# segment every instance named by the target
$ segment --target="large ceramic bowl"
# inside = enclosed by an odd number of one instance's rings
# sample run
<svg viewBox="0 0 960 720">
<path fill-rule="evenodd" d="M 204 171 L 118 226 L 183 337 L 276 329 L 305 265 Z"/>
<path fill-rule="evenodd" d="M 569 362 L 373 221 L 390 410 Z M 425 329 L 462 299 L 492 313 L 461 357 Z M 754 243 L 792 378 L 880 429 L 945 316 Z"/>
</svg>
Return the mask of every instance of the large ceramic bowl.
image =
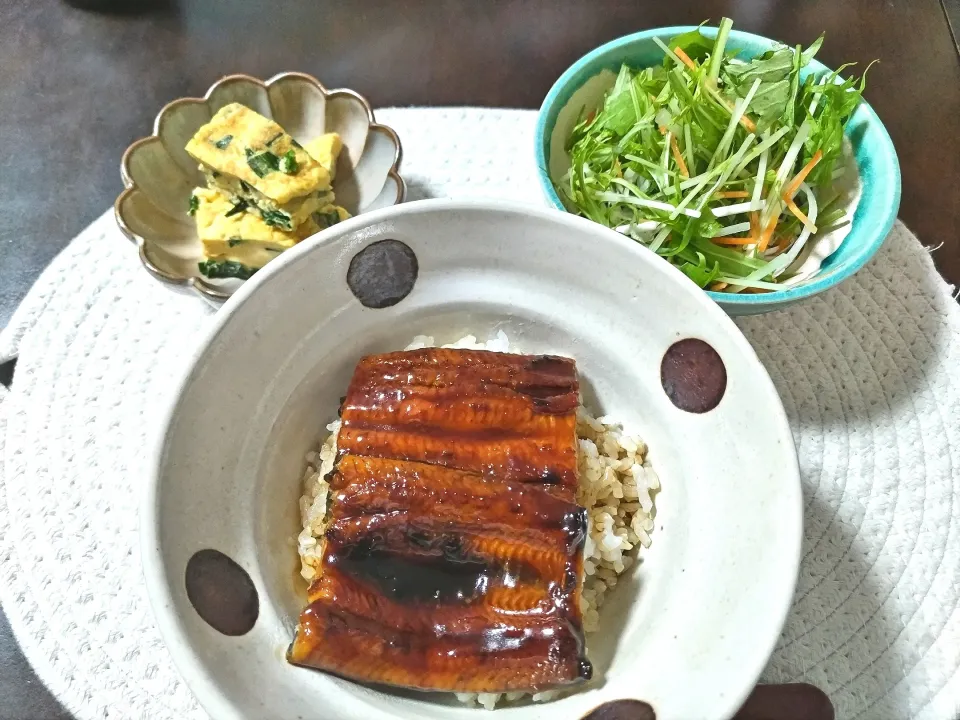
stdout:
<svg viewBox="0 0 960 720">
<path fill-rule="evenodd" d="M 333 185 L 337 203 L 354 215 L 400 203 L 405 197 L 405 185 L 398 171 L 401 154 L 400 140 L 393 130 L 376 122 L 370 103 L 355 91 L 346 89 L 328 90 L 313 76 L 291 72 L 277 75 L 264 82 L 246 75 L 230 75 L 216 82 L 202 98 L 183 98 L 167 104 L 156 117 L 153 134 L 132 144 L 121 159 L 121 173 L 125 188 L 114 204 L 115 216 L 120 229 L 138 245 L 140 258 L 146 270 L 159 280 L 194 289 L 207 299 L 221 302 L 241 284 L 236 280 L 209 280 L 199 273 L 197 264 L 204 257 L 193 218 L 185 213 L 194 188 L 205 184 L 197 163 L 183 148 L 196 131 L 224 105 L 237 101 L 276 121 L 294 137 L 304 143 L 326 132 L 339 132 L 344 144 Z"/>
<path fill-rule="evenodd" d="M 598 680 L 551 703 L 508 705 L 495 712 L 501 718 L 580 718 L 604 703 L 632 698 L 651 704 L 659 720 L 730 717 L 751 690 L 775 645 L 795 589 L 802 531 L 802 501 L 794 445 L 779 398 L 760 361 L 731 320 L 679 272 L 613 232 L 573 215 L 500 203 L 429 200 L 406 204 L 350 219 L 286 252 L 233 295 L 214 320 L 165 418 L 142 508 L 142 551 L 148 590 L 161 631 L 184 677 L 213 718 L 474 719 L 486 711 L 459 706 L 447 696 L 371 688 L 285 663 L 284 654 L 305 599 L 296 546 L 303 458 L 334 418 L 355 364 L 363 354 L 402 348 L 416 335 L 428 334 L 445 343 L 471 332 L 483 340 L 503 330 L 517 350 L 567 354 L 577 360 L 588 409 L 621 417 L 645 438 L 661 482 L 652 547 L 610 593 L 601 613 L 600 631 L 587 637 Z"/>
<path fill-rule="evenodd" d="M 830 239 L 840 246 L 820 263 L 820 271 L 789 289 L 756 294 L 706 293 L 732 315 L 756 314 L 780 309 L 825 291 L 839 284 L 863 267 L 881 246 L 896 219 L 901 191 L 899 162 L 890 137 L 874 110 L 864 101 L 848 123 L 846 132 L 859 173 L 860 197 L 847 235 Z M 648 67 L 662 62 L 663 52 L 654 41 L 655 36 L 667 44 L 676 35 L 697 29 L 690 25 L 652 29 L 619 38 L 601 46 L 579 59 L 556 81 L 542 104 L 535 131 L 535 153 L 541 187 L 549 203 L 561 210 L 567 209 L 555 190 L 554 182 L 566 172 L 569 162 L 563 149 L 582 108 L 598 107 L 615 78 L 615 74 L 624 63 L 634 67 Z M 765 37 L 734 30 L 729 35 L 726 49 L 739 51 L 742 58 L 754 57 L 780 44 Z M 829 69 L 814 59 L 804 70 L 803 77 L 808 73 L 825 74 Z M 700 27 L 701 33 L 715 39 L 717 28 Z M 817 246 L 831 247 L 835 244 L 828 241 Z"/>
</svg>

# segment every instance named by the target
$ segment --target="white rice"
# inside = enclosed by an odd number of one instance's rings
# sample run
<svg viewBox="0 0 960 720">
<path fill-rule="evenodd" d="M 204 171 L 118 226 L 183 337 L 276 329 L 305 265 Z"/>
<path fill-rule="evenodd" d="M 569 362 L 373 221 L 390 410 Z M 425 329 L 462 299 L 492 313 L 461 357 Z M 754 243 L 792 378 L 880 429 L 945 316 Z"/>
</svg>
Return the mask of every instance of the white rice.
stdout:
<svg viewBox="0 0 960 720">
<path fill-rule="evenodd" d="M 576 501 L 588 511 L 588 535 L 584 550 L 584 582 L 581 597 L 584 630 L 589 633 L 599 629 L 599 613 L 607 591 L 616 585 L 618 577 L 637 561 L 639 546 L 650 547 L 655 515 L 654 496 L 660 487 L 659 478 L 647 460 L 647 446 L 638 436 L 624 431 L 621 422 L 607 416 L 595 418 L 581 406 L 577 415 L 579 487 Z M 317 450 L 307 453 L 302 495 L 299 502 L 303 530 L 298 537 L 298 549 L 301 559 L 301 574 L 308 583 L 316 577 L 321 563 L 319 540 L 324 532 L 329 485 L 324 478 L 333 469 L 340 420 L 327 424 L 329 434 Z M 510 352 L 508 339 L 502 331 L 486 343 L 480 343 L 472 334 L 444 347 Z M 526 693 L 456 693 L 458 699 L 469 704 L 477 703 L 492 710 L 499 700 L 514 701 L 524 697 Z M 432 336 L 416 336 L 406 350 L 435 346 Z M 556 696 L 559 690 L 533 694 L 533 701 L 546 701 Z"/>
</svg>

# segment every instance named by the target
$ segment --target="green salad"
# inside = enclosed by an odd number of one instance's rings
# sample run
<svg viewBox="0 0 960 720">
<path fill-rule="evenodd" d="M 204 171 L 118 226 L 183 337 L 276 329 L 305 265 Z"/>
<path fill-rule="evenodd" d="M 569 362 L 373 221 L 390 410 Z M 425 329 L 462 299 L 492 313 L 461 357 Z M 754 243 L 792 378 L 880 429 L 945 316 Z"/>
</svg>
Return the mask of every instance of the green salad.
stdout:
<svg viewBox="0 0 960 720">
<path fill-rule="evenodd" d="M 843 129 L 860 102 L 867 71 L 858 79 L 839 77 L 849 64 L 827 74 L 799 76 L 823 43 L 823 35 L 808 48 L 780 46 L 748 60 L 725 48 L 733 21 L 723 18 L 715 39 L 709 39 L 696 30 L 676 36 L 668 44 L 654 38 L 665 54 L 661 65 L 636 70 L 624 65 L 599 109 L 583 109 L 566 146 L 572 166 L 557 187 L 567 206 L 590 219 L 624 233 L 670 261 L 701 287 L 726 292 L 781 290 L 816 237 L 851 222 L 833 183 L 843 171 Z"/>
</svg>

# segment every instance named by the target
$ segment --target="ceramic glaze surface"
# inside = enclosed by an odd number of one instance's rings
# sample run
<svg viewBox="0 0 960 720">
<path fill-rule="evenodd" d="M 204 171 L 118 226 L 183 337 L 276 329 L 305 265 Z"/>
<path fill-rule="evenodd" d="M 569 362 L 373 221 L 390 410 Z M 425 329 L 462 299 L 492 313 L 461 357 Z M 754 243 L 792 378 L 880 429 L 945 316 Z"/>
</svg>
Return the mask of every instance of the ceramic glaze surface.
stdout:
<svg viewBox="0 0 960 720">
<path fill-rule="evenodd" d="M 586 637 L 597 680 L 551 703 L 510 705 L 496 711 L 498 718 L 581 718 L 607 702 L 632 699 L 647 703 L 661 720 L 731 716 L 752 689 L 776 642 L 794 592 L 802 531 L 802 500 L 793 441 L 776 390 L 748 343 L 723 311 L 675 269 L 609 230 L 569 214 L 499 203 L 430 200 L 402 205 L 354 218 L 293 248 L 243 286 L 218 314 L 168 412 L 141 511 L 142 550 L 148 589 L 161 631 L 184 678 L 210 714 L 218 718 L 474 718 L 484 711 L 459 705 L 448 696 L 374 689 L 286 663 L 284 655 L 306 595 L 294 539 L 300 530 L 297 504 L 305 455 L 333 418 L 360 356 L 403 348 L 418 333 L 447 343 L 469 333 L 484 341 L 502 329 L 518 351 L 575 357 L 584 401 L 593 412 L 615 415 L 644 438 L 662 482 L 652 546 L 607 596 L 599 632 Z M 242 636 L 224 636 L 198 615 L 184 588 L 184 573 L 193 554 L 208 548 L 224 553 L 249 575 L 260 601 L 255 625 Z M 712 349 L 723 363 L 725 388 L 693 413 L 676 406 L 660 383 L 664 355 L 676 342 L 692 338 Z M 395 304 L 366 307 L 348 285 L 348 270 L 358 254 L 383 239 L 403 243 L 417 263 L 412 286 Z M 694 363 L 684 373 L 697 378 L 701 364 Z"/>
</svg>

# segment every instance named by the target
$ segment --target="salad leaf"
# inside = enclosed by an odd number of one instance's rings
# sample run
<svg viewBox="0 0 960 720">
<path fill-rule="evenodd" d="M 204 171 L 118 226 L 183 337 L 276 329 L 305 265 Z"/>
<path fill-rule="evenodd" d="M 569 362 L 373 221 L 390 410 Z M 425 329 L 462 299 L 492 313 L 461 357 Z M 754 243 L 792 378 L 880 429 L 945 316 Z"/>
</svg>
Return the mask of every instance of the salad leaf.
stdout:
<svg viewBox="0 0 960 720">
<path fill-rule="evenodd" d="M 699 28 L 676 36 L 668 43 L 668 47 L 672 50 L 679 48 L 689 57 L 693 60 L 701 63 L 708 58 L 713 49 L 714 41 L 708 38 L 701 33 Z"/>
<path fill-rule="evenodd" d="M 630 91 L 633 83 L 631 70 L 625 64 L 621 69 L 614 87 L 605 99 L 603 111 L 598 119 L 601 126 L 619 134 L 627 132 L 638 120 L 638 108 L 634 101 L 634 93 Z"/>
<path fill-rule="evenodd" d="M 804 163 L 809 162 L 818 150 L 822 153 L 822 161 L 808 174 L 807 183 L 813 186 L 824 185 L 831 180 L 836 161 L 842 157 L 844 131 L 847 123 L 860 104 L 869 65 L 858 82 L 853 78 L 840 80 L 839 70 L 827 74 L 815 83 L 809 78 L 803 89 L 800 104 L 809 108 L 816 101 L 815 112 L 808 118 L 812 129 L 804 144 L 802 158 Z"/>
<path fill-rule="evenodd" d="M 806 66 L 816 56 L 824 41 L 825 37 L 825 33 L 822 33 L 806 50 L 802 52 L 802 56 L 800 62 L 801 66 Z"/>
<path fill-rule="evenodd" d="M 745 90 L 753 84 L 754 79 L 759 77 L 765 83 L 785 81 L 794 67 L 794 49 L 784 46 L 775 49 L 770 50 L 746 62 L 731 62 L 726 65 L 726 77 L 731 79 L 736 86 L 744 90 L 741 96 L 745 94 Z"/>
<path fill-rule="evenodd" d="M 799 88 L 799 78 L 801 70 L 815 56 L 825 37 L 821 35 L 805 52 L 800 46 L 793 48 L 782 46 L 768 51 L 747 62 L 731 62 L 726 65 L 724 71 L 725 84 L 739 97 L 745 97 L 754 81 L 759 77 L 761 84 L 747 110 L 759 116 L 757 124 L 759 129 L 766 129 L 776 122 L 790 126 L 794 124 L 794 111 Z"/>
<path fill-rule="evenodd" d="M 702 288 L 711 283 L 720 273 L 719 263 L 715 261 L 712 267 L 707 267 L 707 260 L 704 254 L 696 251 L 697 263 L 687 261 L 680 265 L 680 269 L 692 280 Z"/>
<path fill-rule="evenodd" d="M 797 70 L 795 63 L 795 52 L 792 48 L 783 47 L 768 52 L 746 63 L 730 64 L 726 66 L 724 75 L 725 85 L 733 91 L 737 97 L 745 97 L 756 79 L 760 79 L 760 85 L 753 97 L 747 111 L 758 116 L 757 128 L 768 128 L 786 112 L 790 112 L 791 81 Z M 785 124 L 792 124 L 792 117 L 784 118 Z"/>
</svg>

